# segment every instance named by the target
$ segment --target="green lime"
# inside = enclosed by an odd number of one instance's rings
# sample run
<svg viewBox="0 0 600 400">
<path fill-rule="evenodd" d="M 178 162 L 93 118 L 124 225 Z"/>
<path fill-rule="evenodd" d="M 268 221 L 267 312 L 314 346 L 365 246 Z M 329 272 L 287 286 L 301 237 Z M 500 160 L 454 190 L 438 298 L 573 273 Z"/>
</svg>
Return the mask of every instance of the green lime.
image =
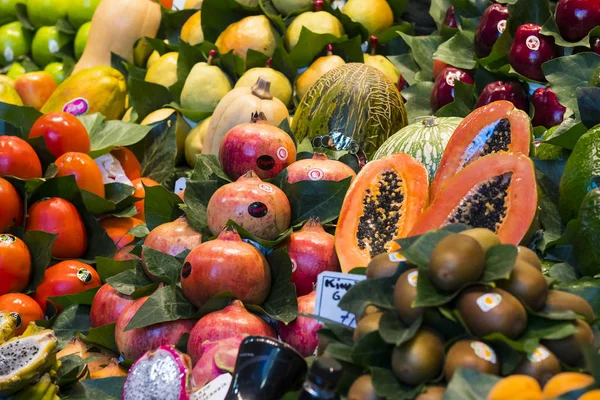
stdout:
<svg viewBox="0 0 600 400">
<path fill-rule="evenodd" d="M 44 71 L 48 73 L 53 77 L 57 84 L 58 85 L 59 85 L 66 79 L 66 75 L 64 69 L 64 64 L 60 62 L 53 62 L 49 64 L 44 68 Z"/>
<path fill-rule="evenodd" d="M 34 36 L 32 44 L 32 53 L 33 59 L 40 67 L 44 67 L 48 64 L 54 61 L 58 61 L 59 59 L 55 54 L 72 40 L 73 37 L 60 31 L 54 26 L 46 26 L 39 29 Z"/>
<path fill-rule="evenodd" d="M 19 57 L 29 53 L 31 48 L 32 33 L 22 27 L 21 23 L 17 21 L 1 26 L 0 29 L 0 66 L 8 65 Z"/>
<path fill-rule="evenodd" d="M 18 62 L 14 62 L 9 69 L 6 74 L 9 78 L 16 79 L 21 75 L 27 72 L 25 68 L 22 64 Z"/>
<path fill-rule="evenodd" d="M 76 28 L 81 27 L 85 23 L 91 21 L 94 13 L 100 2 L 100 0 L 70 0 L 69 8 L 67 13 L 69 22 Z"/>
<path fill-rule="evenodd" d="M 0 23 L 3 23 L 15 21 L 17 19 L 16 8 L 17 3 L 23 1 L 15 0 L 0 0 Z"/>
<path fill-rule="evenodd" d="M 70 6 L 71 1 L 59 0 L 27 0 L 27 5 L 29 20 L 38 29 L 44 26 L 49 26 L 54 25 L 62 18 L 67 18 L 67 11 Z"/>
<path fill-rule="evenodd" d="M 76 59 L 79 59 L 83 53 L 88 39 L 89 33 L 91 26 L 91 22 L 85 22 L 79 29 L 75 37 L 74 50 Z"/>
</svg>

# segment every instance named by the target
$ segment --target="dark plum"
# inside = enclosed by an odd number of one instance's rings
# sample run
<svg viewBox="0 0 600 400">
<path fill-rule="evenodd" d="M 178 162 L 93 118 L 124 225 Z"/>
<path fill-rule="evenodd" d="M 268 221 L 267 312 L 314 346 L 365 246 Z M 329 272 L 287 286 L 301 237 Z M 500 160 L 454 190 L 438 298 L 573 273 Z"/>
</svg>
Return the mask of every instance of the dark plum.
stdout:
<svg viewBox="0 0 600 400">
<path fill-rule="evenodd" d="M 542 27 L 534 24 L 524 24 L 517 29 L 513 43 L 509 52 L 509 61 L 512 67 L 518 72 L 528 78 L 539 81 L 546 81 L 542 68 L 542 64 L 557 57 L 558 55 L 558 49 L 554 42 L 554 38 L 541 35 L 540 32 Z"/>
<path fill-rule="evenodd" d="M 475 108 L 477 108 L 499 100 L 504 100 L 512 102 L 516 107 L 526 112 L 529 110 L 529 103 L 527 93 L 524 88 L 519 82 L 511 81 L 503 82 L 505 81 L 498 81 L 487 84 L 480 95 Z"/>
<path fill-rule="evenodd" d="M 447 67 L 436 78 L 430 100 L 430 104 L 433 112 L 435 112 L 444 106 L 454 101 L 454 95 L 455 79 L 468 84 L 474 84 L 473 78 L 468 74 L 462 70 L 451 67 Z"/>
<path fill-rule="evenodd" d="M 560 0 L 557 5 L 556 12 L 556 22 L 563 38 L 571 42 L 576 42 L 587 36 L 591 30 L 600 25 L 600 0 Z"/>
<path fill-rule="evenodd" d="M 531 98 L 531 102 L 534 106 L 535 112 L 532 124 L 534 127 L 539 126 L 543 126 L 549 129 L 554 126 L 561 124 L 563 120 L 566 109 L 558 100 L 557 95 L 549 88 L 538 88 L 533 94 Z"/>
<path fill-rule="evenodd" d="M 458 24 L 455 15 L 454 5 L 450 5 L 447 10 L 445 16 L 443 23 L 443 26 L 446 26 L 452 28 L 458 28 Z"/>
<path fill-rule="evenodd" d="M 485 10 L 476 29 L 474 42 L 476 55 L 480 58 L 486 57 L 491 53 L 493 45 L 504 31 L 506 27 L 506 22 L 509 16 L 508 8 L 500 4 L 493 4 Z"/>
</svg>

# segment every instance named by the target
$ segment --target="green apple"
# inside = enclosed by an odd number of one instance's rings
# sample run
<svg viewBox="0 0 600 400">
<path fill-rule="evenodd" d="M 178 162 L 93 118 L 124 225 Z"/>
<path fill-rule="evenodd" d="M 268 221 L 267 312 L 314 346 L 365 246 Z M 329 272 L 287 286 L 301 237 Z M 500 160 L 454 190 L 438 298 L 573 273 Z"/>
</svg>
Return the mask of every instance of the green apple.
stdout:
<svg viewBox="0 0 600 400">
<path fill-rule="evenodd" d="M 75 37 L 74 48 L 75 57 L 78 59 L 80 58 L 84 51 L 86 46 L 91 26 L 91 22 L 85 22 L 79 29 Z"/>
<path fill-rule="evenodd" d="M 27 54 L 31 51 L 32 33 L 24 28 L 23 27 L 20 22 L 16 21 L 7 24 L 0 27 L 0 66 L 4 66 L 9 64 L 16 60 L 19 57 Z"/>
<path fill-rule="evenodd" d="M 14 0 L 0 0 L 0 23 L 5 23 L 14 21 L 17 19 L 16 8 L 16 3 L 24 1 Z"/>
<path fill-rule="evenodd" d="M 27 6 L 28 14 L 30 22 L 38 29 L 44 26 L 50 26 L 54 25 L 62 18 L 66 18 L 68 9 L 69 9 L 71 2 L 64 0 L 27 0 Z"/>
<path fill-rule="evenodd" d="M 34 36 L 31 48 L 33 60 L 42 68 L 52 62 L 61 60 L 54 54 L 59 52 L 59 50 L 72 41 L 72 36 L 71 36 L 60 31 L 54 26 L 44 26 L 39 29 Z"/>
<path fill-rule="evenodd" d="M 6 74 L 9 78 L 16 79 L 21 75 L 27 72 L 25 68 L 22 64 L 18 62 L 14 62 L 10 67 Z"/>
<path fill-rule="evenodd" d="M 80 27 L 87 22 L 91 21 L 94 13 L 100 2 L 100 0 L 70 0 L 69 8 L 67 13 L 69 22 L 76 28 Z"/>
<path fill-rule="evenodd" d="M 65 70 L 64 69 L 64 64 L 60 62 L 53 62 L 49 64 L 44 68 L 44 71 L 48 73 L 53 77 L 57 84 L 58 85 L 60 85 L 66 78 Z"/>
</svg>

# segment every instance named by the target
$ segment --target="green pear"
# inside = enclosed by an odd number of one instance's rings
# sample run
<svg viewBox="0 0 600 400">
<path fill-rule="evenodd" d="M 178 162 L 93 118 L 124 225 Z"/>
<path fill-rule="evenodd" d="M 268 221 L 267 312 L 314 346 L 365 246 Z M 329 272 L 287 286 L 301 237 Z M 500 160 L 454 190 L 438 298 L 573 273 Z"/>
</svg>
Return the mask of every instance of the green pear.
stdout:
<svg viewBox="0 0 600 400">
<path fill-rule="evenodd" d="M 349 0 L 342 9 L 342 12 L 352 19 L 352 20 L 361 24 L 366 28 L 371 35 L 377 34 L 392 26 L 394 22 L 394 16 L 391 8 L 386 0 Z"/>
<path fill-rule="evenodd" d="M 396 67 L 385 57 L 381 55 L 374 55 L 364 54 L 364 63 L 377 69 L 386 75 L 394 84 L 398 83 L 400 77 L 400 73 Z"/>
<path fill-rule="evenodd" d="M 344 27 L 338 19 L 330 13 L 323 11 L 318 11 L 316 12 L 305 12 L 294 19 L 288 28 L 285 35 L 285 44 L 288 50 L 291 52 L 298 42 L 303 28 L 306 28 L 314 33 L 321 34 L 330 34 L 336 37 L 342 37 L 345 33 Z"/>
<path fill-rule="evenodd" d="M 284 74 L 278 71 L 268 67 L 264 67 L 262 68 L 253 68 L 247 71 L 238 81 L 235 86 L 235 88 L 242 87 L 253 87 L 260 77 L 270 82 L 271 82 L 270 90 L 273 96 L 274 96 L 280 100 L 286 105 L 290 104 L 292 97 L 292 86 L 290 82 Z"/>
<path fill-rule="evenodd" d="M 199 111 L 206 111 L 210 112 L 214 111 L 220 100 L 228 93 L 232 90 L 232 86 L 226 74 L 218 67 L 210 64 L 211 59 L 209 57 L 209 62 L 203 62 L 195 64 L 185 81 L 181 95 L 181 104 L 183 108 Z"/>
<path fill-rule="evenodd" d="M 203 143 L 210 124 L 211 117 L 210 117 L 199 123 L 190 131 L 185 141 L 185 154 L 186 160 L 189 166 L 193 168 L 196 164 L 197 160 L 197 155 L 202 153 Z"/>
<path fill-rule="evenodd" d="M 285 15 L 288 15 L 294 12 L 301 11 L 301 10 L 310 8 L 313 4 L 315 0 L 272 0 L 273 4 L 278 11 Z"/>
</svg>

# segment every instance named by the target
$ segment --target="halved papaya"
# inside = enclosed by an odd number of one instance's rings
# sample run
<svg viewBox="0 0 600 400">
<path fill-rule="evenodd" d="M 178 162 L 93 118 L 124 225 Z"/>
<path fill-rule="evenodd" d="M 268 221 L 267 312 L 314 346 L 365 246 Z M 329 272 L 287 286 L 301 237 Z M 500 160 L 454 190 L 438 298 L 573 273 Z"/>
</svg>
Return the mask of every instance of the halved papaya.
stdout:
<svg viewBox="0 0 600 400">
<path fill-rule="evenodd" d="M 431 231 L 453 223 L 462 223 L 477 228 L 486 228 L 495 231 L 503 244 L 519 244 L 525 236 L 536 215 L 537 207 L 537 192 L 534 165 L 530 158 L 521 154 L 498 153 L 483 157 L 469 165 L 448 181 L 446 187 L 425 211 L 410 233 L 410 237 Z"/>
<path fill-rule="evenodd" d="M 436 198 L 450 180 L 461 170 L 474 161 L 486 155 L 499 152 L 518 153 L 529 155 L 532 138 L 532 131 L 530 119 L 526 113 L 518 109 L 510 102 L 502 100 L 494 102 L 479 108 L 468 115 L 458 126 L 451 137 L 446 147 L 430 189 L 432 201 Z"/>
<path fill-rule="evenodd" d="M 405 153 L 398 153 L 369 163 L 363 168 L 353 181 L 345 197 L 336 229 L 335 246 L 343 273 L 355 268 L 367 266 L 372 257 L 385 252 L 396 250 L 399 246 L 393 241 L 407 236 L 427 205 L 429 180 L 426 168 L 418 161 Z"/>
</svg>

